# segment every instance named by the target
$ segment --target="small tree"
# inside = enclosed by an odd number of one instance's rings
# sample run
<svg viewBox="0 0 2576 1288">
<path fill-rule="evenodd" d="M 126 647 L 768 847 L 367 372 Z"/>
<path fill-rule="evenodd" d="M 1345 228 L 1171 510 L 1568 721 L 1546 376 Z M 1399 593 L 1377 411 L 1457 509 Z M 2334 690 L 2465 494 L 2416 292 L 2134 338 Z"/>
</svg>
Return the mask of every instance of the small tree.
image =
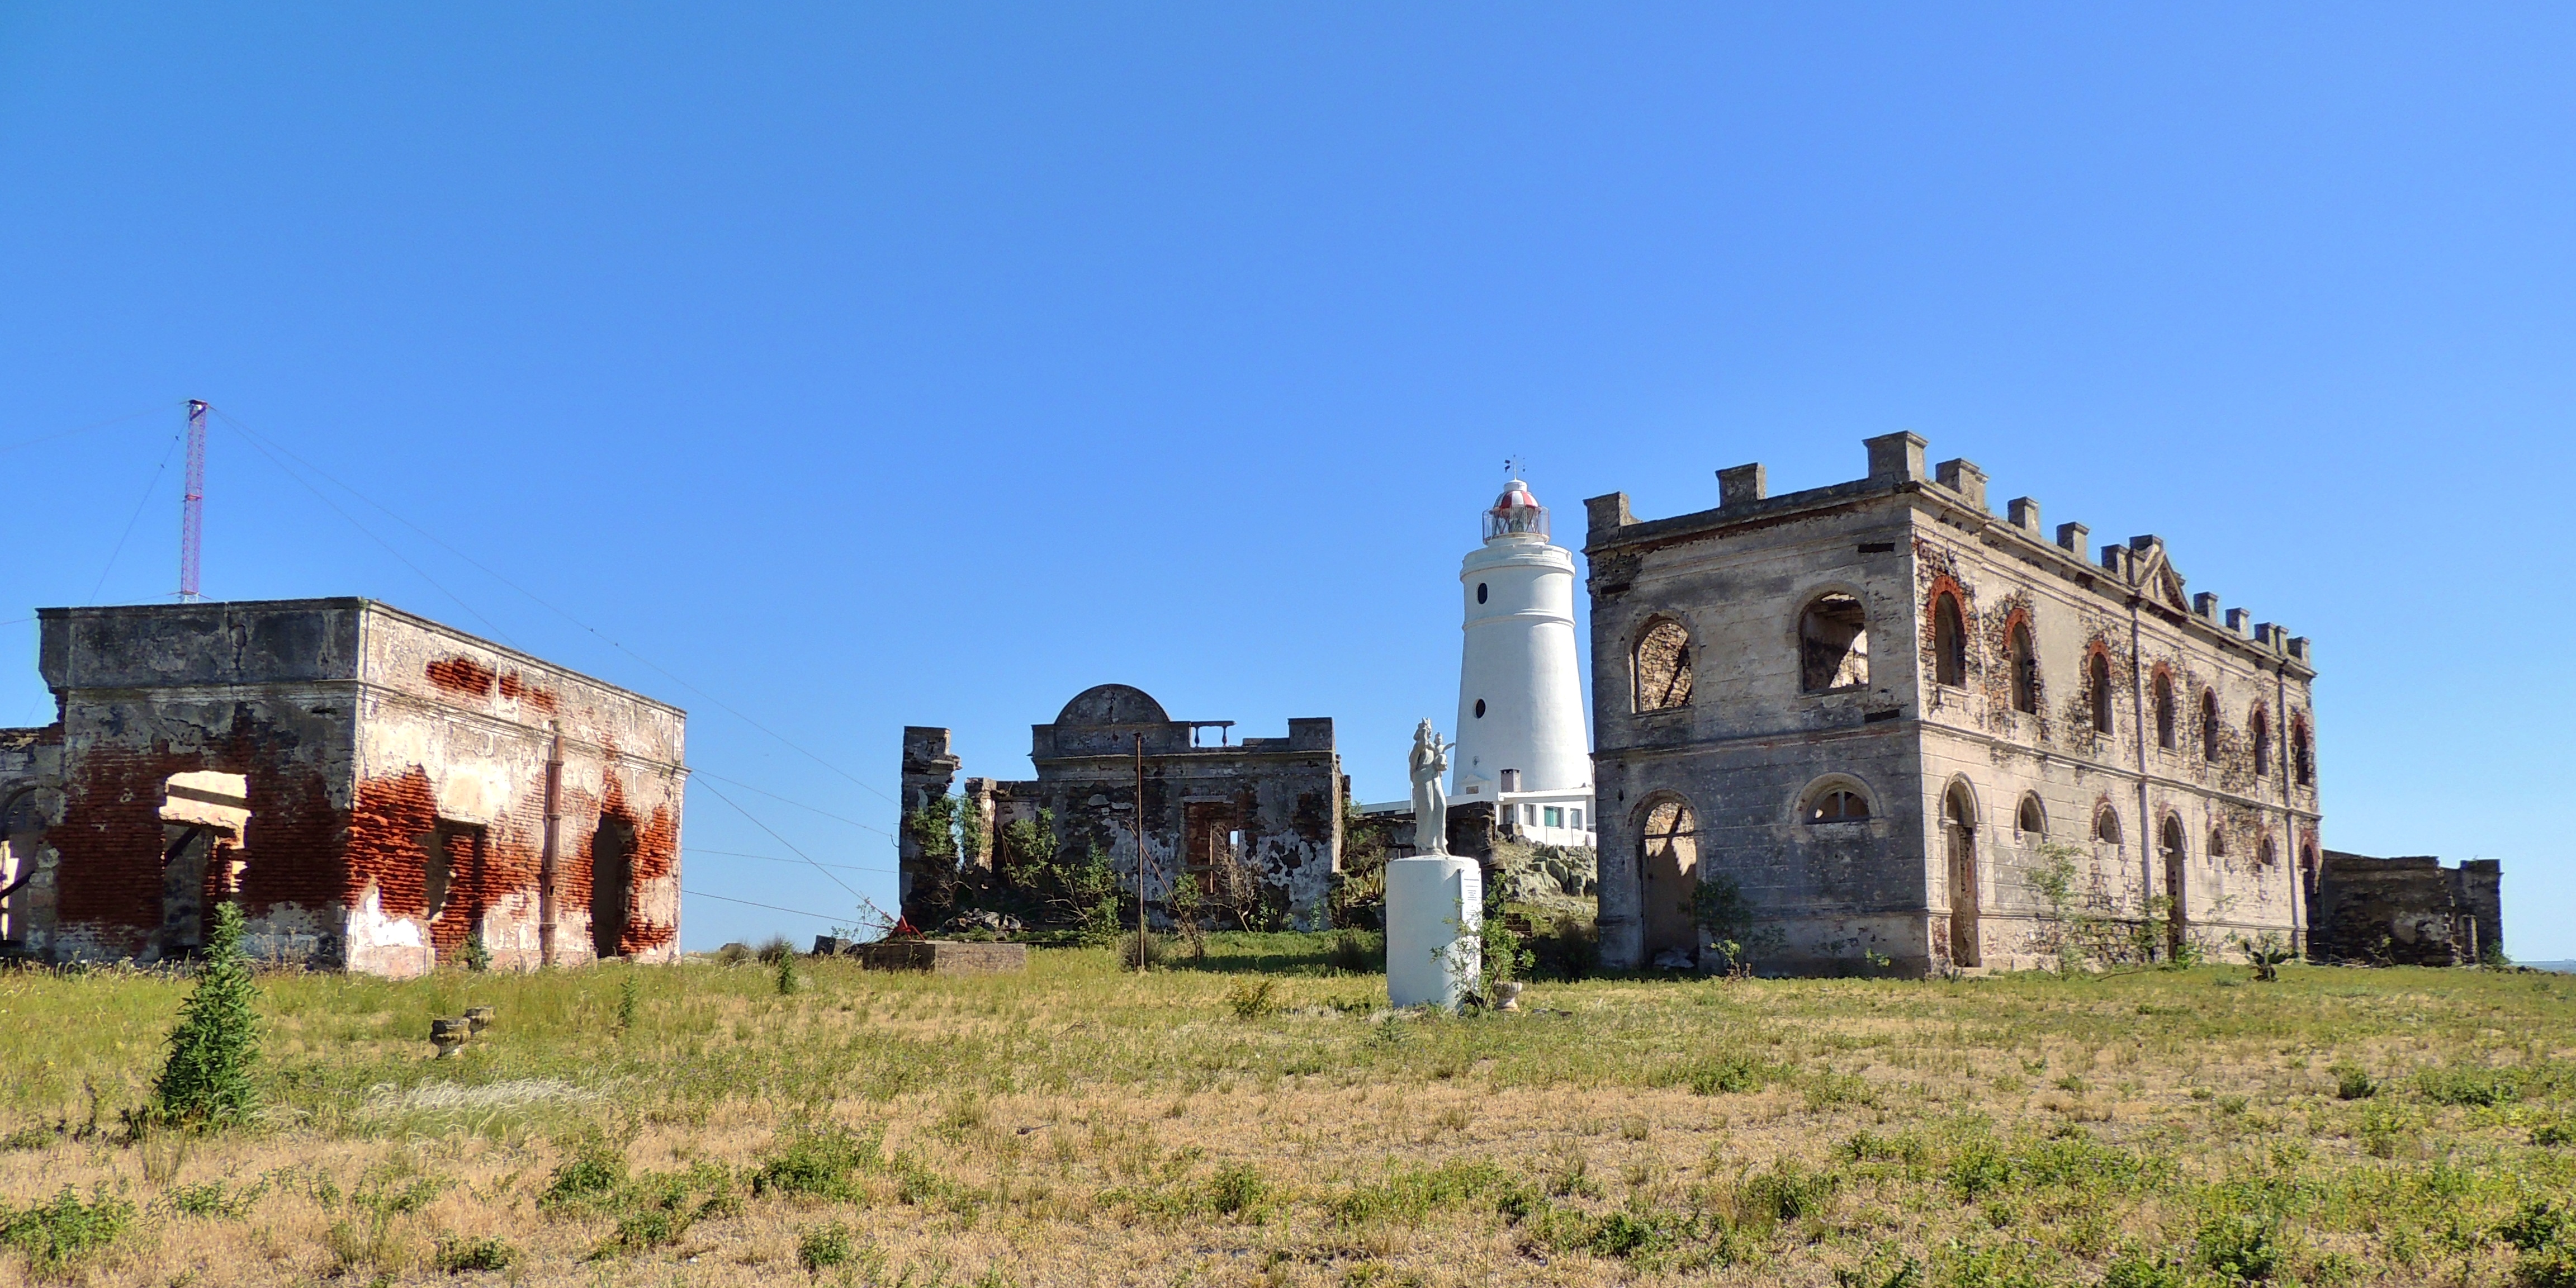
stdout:
<svg viewBox="0 0 2576 1288">
<path fill-rule="evenodd" d="M 230 1126 L 246 1122 L 258 1108 L 258 1089 L 251 1075 L 259 1053 L 257 990 L 242 944 L 247 924 L 237 904 L 217 904 L 204 962 L 197 973 L 196 984 L 168 1038 L 169 1055 L 155 1087 L 155 1116 L 163 1121 L 200 1126 Z"/>
<path fill-rule="evenodd" d="M 1734 974 L 1749 973 L 1755 956 L 1779 951 L 1785 944 L 1785 935 L 1775 926 L 1761 925 L 1755 908 L 1733 876 L 1703 876 L 1693 891 L 1690 908 L 1695 925 L 1709 937 L 1710 945 L 1723 955 L 1723 968 Z"/>
<path fill-rule="evenodd" d="M 2040 862 L 2028 874 L 2028 884 L 2044 905 L 2036 947 L 2054 958 L 2057 972 L 2066 975 L 2081 952 L 2077 942 L 2079 915 L 2075 909 L 2078 859 L 2084 852 L 2076 846 L 2055 841 L 2039 847 Z"/>
</svg>

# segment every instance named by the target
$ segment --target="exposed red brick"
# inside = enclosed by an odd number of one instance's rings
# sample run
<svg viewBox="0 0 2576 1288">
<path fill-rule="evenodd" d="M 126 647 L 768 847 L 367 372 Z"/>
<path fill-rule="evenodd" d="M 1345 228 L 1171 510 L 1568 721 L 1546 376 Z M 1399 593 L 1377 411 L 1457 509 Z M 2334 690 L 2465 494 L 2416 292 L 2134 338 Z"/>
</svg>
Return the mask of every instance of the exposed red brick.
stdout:
<svg viewBox="0 0 2576 1288">
<path fill-rule="evenodd" d="M 494 692 L 496 684 L 495 672 L 469 657 L 458 655 L 431 661 L 425 668 L 428 679 L 441 689 L 454 693 L 488 697 Z"/>
<path fill-rule="evenodd" d="M 558 701 L 554 691 L 529 684 L 518 671 L 504 672 L 498 679 L 498 692 L 505 698 L 515 701 L 521 701 L 531 708 L 548 713 L 556 712 Z"/>
</svg>

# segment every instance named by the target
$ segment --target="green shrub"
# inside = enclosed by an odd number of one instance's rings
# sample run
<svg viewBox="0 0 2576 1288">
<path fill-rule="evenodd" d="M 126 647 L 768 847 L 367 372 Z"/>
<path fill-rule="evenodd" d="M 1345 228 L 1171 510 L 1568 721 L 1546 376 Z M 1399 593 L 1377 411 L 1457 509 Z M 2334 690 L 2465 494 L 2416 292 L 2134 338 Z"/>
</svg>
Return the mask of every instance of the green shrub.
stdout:
<svg viewBox="0 0 2576 1288">
<path fill-rule="evenodd" d="M 1997 1143 L 1985 1137 L 1974 1137 L 1954 1152 L 1944 1172 L 1944 1182 L 1964 1201 L 1974 1201 L 1988 1194 L 2008 1188 L 2013 1180 L 2013 1162 Z"/>
<path fill-rule="evenodd" d="M 2331 1066 L 2329 1070 L 2337 1079 L 2337 1097 L 2345 1101 L 2367 1099 L 2376 1096 L 2379 1086 L 2360 1065 L 2346 1061 Z"/>
<path fill-rule="evenodd" d="M 1255 1020 L 1273 1013 L 1277 1008 L 1275 997 L 1275 981 L 1266 976 L 1252 980 L 1237 981 L 1228 990 L 1226 1003 L 1233 1016 L 1240 1020 Z"/>
<path fill-rule="evenodd" d="M 1327 964 L 1330 969 L 1347 974 L 1362 974 L 1375 973 L 1383 969 L 1382 962 L 1373 950 L 1368 937 L 1358 930 L 1345 928 L 1334 935 L 1327 952 Z"/>
<path fill-rule="evenodd" d="M 826 1268 L 843 1265 L 852 1260 L 854 1250 L 849 1229 L 839 1222 L 831 1222 L 806 1229 L 800 1236 L 798 1257 L 800 1264 L 810 1272 L 818 1272 Z"/>
<path fill-rule="evenodd" d="M 2115 1256 L 2106 1268 L 2101 1284 L 2103 1288 L 2189 1288 L 2189 1277 L 2181 1267 L 2132 1246 Z"/>
<path fill-rule="evenodd" d="M 197 972 L 196 984 L 167 1040 L 169 1055 L 155 1087 L 155 1114 L 164 1121 L 204 1126 L 236 1125 L 248 1120 L 258 1109 L 258 1089 L 251 1075 L 259 1054 L 257 989 L 241 945 L 247 927 L 238 905 L 223 902 L 215 908 L 204 962 Z"/>
<path fill-rule="evenodd" d="M 617 1016 L 617 1025 L 620 1030 L 632 1030 L 641 1016 L 640 977 L 634 971 L 628 971 L 621 980 Z"/>
<path fill-rule="evenodd" d="M 243 1190 L 229 1191 L 221 1179 L 198 1184 L 172 1186 L 166 1200 L 171 1210 L 183 1215 L 239 1220 L 245 1217 L 266 1189 L 265 1181 Z"/>
<path fill-rule="evenodd" d="M 436 1268 L 445 1273 L 494 1272 L 507 1270 L 520 1254 L 512 1244 L 492 1236 L 477 1237 L 442 1235 L 437 1242 L 433 1258 Z"/>
<path fill-rule="evenodd" d="M 547 1187 L 540 1195 L 539 1207 L 549 1208 L 590 1200 L 612 1192 L 627 1180 L 627 1164 L 623 1154 L 602 1144 L 584 1146 L 574 1157 L 553 1168 Z"/>
<path fill-rule="evenodd" d="M 132 1224 L 136 1212 L 131 1204 L 107 1194 L 103 1188 L 93 1191 L 91 1200 L 84 1203 L 70 1186 L 64 1186 L 52 1200 L 16 1212 L 0 1205 L 0 1242 L 25 1252 L 34 1271 L 47 1276 L 110 1244 Z"/>
<path fill-rule="evenodd" d="M 1790 1071 L 1780 1066 L 1764 1063 L 1739 1053 L 1696 1061 L 1679 1067 L 1658 1082 L 1667 1085 L 1677 1082 L 1689 1086 L 1694 1093 L 1703 1096 L 1747 1093 L 1787 1077 Z"/>
<path fill-rule="evenodd" d="M 2474 1107 L 2491 1107 L 2519 1100 L 2523 1091 L 2521 1073 L 2517 1070 L 2475 1065 L 2455 1065 L 2445 1069 L 2424 1071 L 2417 1076 L 2417 1090 L 2426 1099 L 2438 1104 Z"/>
<path fill-rule="evenodd" d="M 2542 1124 L 2533 1130 L 2532 1141 L 2534 1145 L 2545 1147 L 2556 1147 L 2576 1144 L 2576 1125 L 2563 1120 Z"/>
<path fill-rule="evenodd" d="M 0 1152 L 27 1150 L 41 1150 L 49 1147 L 64 1136 L 63 1130 L 38 1124 L 16 1130 L 0 1138 Z"/>
<path fill-rule="evenodd" d="M 776 993 L 781 996 L 788 996 L 796 992 L 798 985 L 795 954 L 790 951 L 777 957 L 775 963 L 774 985 Z"/>
<path fill-rule="evenodd" d="M 2495 1232 L 2499 1238 L 2518 1249 L 2527 1252 L 2539 1250 L 2576 1232 L 2569 1227 L 2576 1224 L 2568 1213 L 2546 1198 L 2525 1200 L 2514 1216 L 2498 1226 Z"/>
<path fill-rule="evenodd" d="M 1465 1204 L 1500 1187 L 1506 1178 L 1500 1168 L 1487 1161 L 1459 1161 L 1428 1169 L 1412 1168 L 1377 1182 L 1358 1186 L 1333 1200 L 1330 1206 L 1336 1219 L 1349 1226 L 1385 1221 L 1417 1226 L 1432 1210 Z"/>
<path fill-rule="evenodd" d="M 1209 1180 L 1206 1193 L 1208 1208 L 1225 1215 L 1240 1216 L 1258 1212 L 1268 1201 L 1270 1190 L 1267 1180 L 1259 1171 L 1246 1164 L 1229 1164 L 1219 1168 Z"/>
<path fill-rule="evenodd" d="M 1769 1171 L 1746 1177 L 1740 1184 L 1739 1210 L 1779 1222 L 1787 1222 L 1824 1211 L 1841 1182 L 1839 1176 L 1831 1171 L 1809 1172 L 1794 1160 L 1781 1158 Z"/>
<path fill-rule="evenodd" d="M 2202 1225 L 2196 1245 L 2201 1264 L 2232 1283 L 2265 1283 L 2285 1268 L 2286 1254 L 2278 1239 L 2275 1226 L 2270 1222 L 2245 1213 L 2228 1213 L 2213 1217 Z"/>
<path fill-rule="evenodd" d="M 1169 949 L 1162 937 L 1149 930 L 1129 932 L 1121 941 L 1120 962 L 1128 970 L 1149 969 L 1163 965 Z"/>
<path fill-rule="evenodd" d="M 879 1169 L 883 1162 L 875 1135 L 863 1136 L 838 1126 L 800 1129 L 787 1133 L 750 1179 L 754 1195 L 775 1193 L 845 1200 L 856 1196 L 854 1175 Z"/>
<path fill-rule="evenodd" d="M 640 1252 L 677 1241 L 691 1222 L 687 1213 L 660 1206 L 647 1206 L 624 1210 L 617 1215 L 614 1232 L 602 1245 L 602 1251 Z"/>
<path fill-rule="evenodd" d="M 460 951 L 459 957 L 462 964 L 469 971 L 479 973 L 488 971 L 491 963 L 491 956 L 479 928 L 469 932 Z"/>
<path fill-rule="evenodd" d="M 2517 1288 L 2576 1288 L 2576 1244 L 2560 1241 L 2519 1255 L 2515 1261 L 2513 1282 Z"/>
</svg>

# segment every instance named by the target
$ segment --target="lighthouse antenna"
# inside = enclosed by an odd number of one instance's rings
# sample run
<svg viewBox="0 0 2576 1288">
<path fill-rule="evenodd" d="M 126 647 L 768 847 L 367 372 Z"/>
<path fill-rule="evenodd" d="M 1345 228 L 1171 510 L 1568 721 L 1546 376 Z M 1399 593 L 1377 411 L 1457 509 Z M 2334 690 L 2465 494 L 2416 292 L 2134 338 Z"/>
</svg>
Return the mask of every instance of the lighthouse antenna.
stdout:
<svg viewBox="0 0 2576 1288">
<path fill-rule="evenodd" d="M 192 399 L 187 402 L 187 453 L 180 547 L 180 585 L 177 597 L 183 602 L 194 603 L 200 600 L 200 558 L 202 531 L 207 402 Z"/>
</svg>

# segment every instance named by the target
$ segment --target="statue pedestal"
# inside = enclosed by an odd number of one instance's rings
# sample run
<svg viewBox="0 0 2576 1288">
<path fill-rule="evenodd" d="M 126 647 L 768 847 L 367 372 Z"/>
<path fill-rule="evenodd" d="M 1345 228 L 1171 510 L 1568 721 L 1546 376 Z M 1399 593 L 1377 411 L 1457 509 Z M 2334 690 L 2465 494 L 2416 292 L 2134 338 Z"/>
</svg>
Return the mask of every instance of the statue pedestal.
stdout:
<svg viewBox="0 0 2576 1288">
<path fill-rule="evenodd" d="M 1385 907 L 1388 988 L 1391 1002 L 1397 1008 L 1429 1004 L 1452 1010 L 1474 989 L 1481 974 L 1480 939 L 1483 894 L 1481 872 L 1477 861 L 1448 854 L 1392 860 L 1385 868 Z"/>
</svg>

